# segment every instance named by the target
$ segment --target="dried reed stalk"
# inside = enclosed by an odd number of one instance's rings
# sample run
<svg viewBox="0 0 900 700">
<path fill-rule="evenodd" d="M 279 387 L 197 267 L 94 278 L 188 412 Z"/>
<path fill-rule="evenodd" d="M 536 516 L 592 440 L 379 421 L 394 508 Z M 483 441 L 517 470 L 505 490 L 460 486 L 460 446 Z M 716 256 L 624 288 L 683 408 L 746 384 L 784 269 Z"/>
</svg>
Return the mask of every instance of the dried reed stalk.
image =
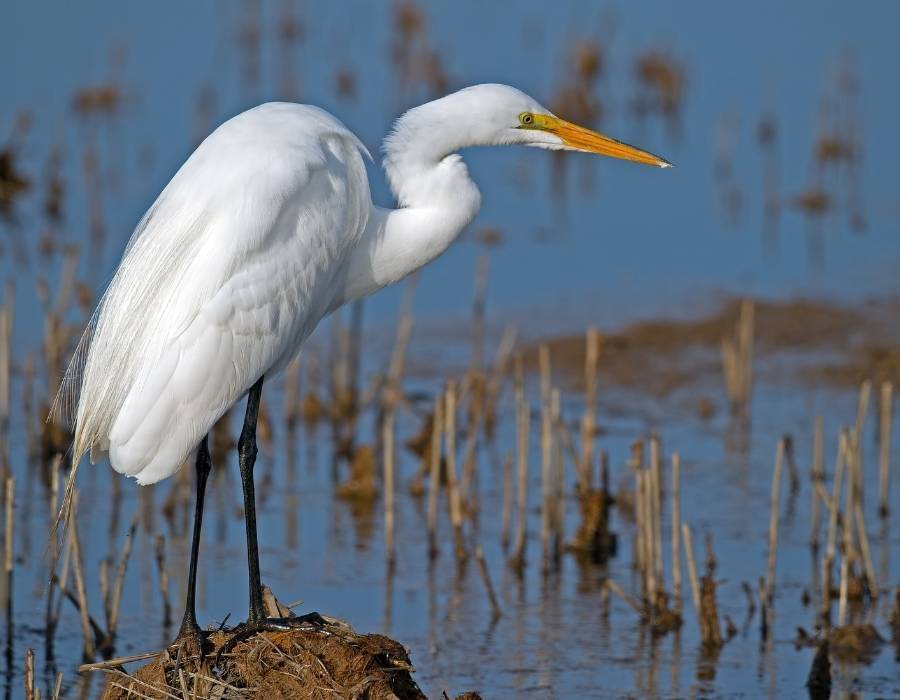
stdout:
<svg viewBox="0 0 900 700">
<path fill-rule="evenodd" d="M 88 662 L 92 661 L 95 655 L 95 646 L 87 602 L 86 588 L 84 578 L 80 542 L 77 529 L 77 490 L 73 497 L 71 520 L 69 528 L 69 534 L 75 580 L 77 600 L 83 637 L 83 659 Z"/>
<path fill-rule="evenodd" d="M 451 380 L 447 384 L 445 398 L 445 417 L 447 489 L 448 489 L 451 521 L 453 530 L 456 558 L 461 562 L 467 558 L 462 529 L 463 516 L 461 500 L 456 475 L 456 411 L 457 389 L 455 381 Z"/>
<path fill-rule="evenodd" d="M 384 451 L 383 464 L 384 475 L 383 473 L 385 494 L 384 507 L 385 548 L 388 567 L 393 567 L 395 560 L 395 539 L 394 535 L 395 515 L 395 480 L 394 427 L 395 413 L 393 407 L 387 408 L 382 425 L 383 431 L 382 443 Z"/>
<path fill-rule="evenodd" d="M 857 488 L 857 459 L 859 452 L 858 435 L 854 429 L 850 431 L 848 442 L 846 474 L 846 493 L 843 516 L 841 523 L 842 529 L 842 558 L 852 562 L 856 560 L 855 545 L 853 512 L 856 500 L 859 495 Z"/>
<path fill-rule="evenodd" d="M 854 505 L 853 511 L 859 542 L 870 597 L 874 599 L 879 596 L 879 588 L 871 554 L 870 545 L 866 528 L 862 505 L 858 499 Z"/>
<path fill-rule="evenodd" d="M 167 630 L 171 624 L 171 604 L 169 598 L 169 576 L 166 563 L 165 550 L 165 537 L 162 533 L 156 535 L 155 546 L 155 554 L 158 576 L 158 587 L 162 601 L 163 613 L 162 627 Z"/>
<path fill-rule="evenodd" d="M 813 487 L 811 497 L 811 528 L 810 545 L 814 550 L 818 550 L 821 525 L 820 498 L 820 493 L 824 488 L 823 459 L 823 416 L 816 416 L 813 440 L 811 478 Z"/>
<path fill-rule="evenodd" d="M 619 584 L 612 579 L 606 578 L 603 583 L 604 587 L 608 590 L 614 593 L 633 609 L 637 614 L 643 617 L 647 613 L 641 604 L 619 586 Z"/>
<path fill-rule="evenodd" d="M 485 388 L 485 413 L 483 425 L 486 436 L 490 441 L 493 437 L 493 433 L 496 420 L 496 406 L 502 392 L 504 380 L 511 355 L 515 346 L 516 338 L 516 329 L 512 326 L 507 326 L 504 330 L 501 340 L 497 348 L 492 369 Z"/>
<path fill-rule="evenodd" d="M 783 437 L 777 444 L 771 489 L 767 565 L 766 588 L 767 603 L 771 605 L 773 596 L 778 540 L 778 534 L 779 514 L 778 509 L 781 486 L 781 477 L 784 458 L 786 441 Z"/>
<path fill-rule="evenodd" d="M 551 478 L 551 512 L 552 540 L 551 553 L 554 566 L 558 568 L 562 552 L 562 546 L 564 534 L 565 506 L 565 472 L 561 438 L 553 439 L 553 456 Z M 551 419 L 558 436 L 563 430 L 563 422 L 561 416 L 561 399 L 559 389 L 553 389 L 551 393 Z"/>
<path fill-rule="evenodd" d="M 512 513 L 513 463 L 513 453 L 507 452 L 504 457 L 503 463 L 502 506 L 501 545 L 504 551 L 508 549 L 510 542 L 510 536 Z"/>
<path fill-rule="evenodd" d="M 594 437 L 596 430 L 596 409 L 598 390 L 598 376 L 601 339 L 599 331 L 594 328 L 589 328 L 586 335 L 585 364 L 585 408 L 581 426 L 581 455 L 578 463 L 579 493 L 587 493 L 590 489 L 590 472 L 593 461 Z"/>
<path fill-rule="evenodd" d="M 524 397 L 524 390 L 523 369 L 520 355 L 516 359 L 516 419 L 517 429 L 516 433 L 517 441 L 517 508 L 516 531 L 514 550 L 512 561 L 514 568 L 521 572 L 524 566 L 524 559 L 527 534 L 527 502 L 528 480 L 529 434 L 531 419 L 531 409 Z"/>
<path fill-rule="evenodd" d="M 652 469 L 648 469 L 642 471 L 642 485 L 643 515 L 642 524 L 644 544 L 644 561 L 646 581 L 645 592 L 645 601 L 653 601 L 659 582 L 657 575 L 654 532 L 655 528 Z"/>
<path fill-rule="evenodd" d="M 475 558 L 488 596 L 492 611 L 492 614 L 495 619 L 500 617 L 502 612 L 497 599 L 494 588 L 481 546 L 480 545 L 475 548 Z"/>
<path fill-rule="evenodd" d="M 469 417 L 463 461 L 463 470 L 460 488 L 461 498 L 471 516 L 478 511 L 477 499 L 472 487 L 475 478 L 476 456 L 478 437 L 484 410 L 484 387 L 481 375 L 474 375 L 470 373 L 469 378 L 472 389 L 469 393 Z"/>
<path fill-rule="evenodd" d="M 487 253 L 482 253 L 478 258 L 476 264 L 474 293 L 472 311 L 472 346 L 471 367 L 472 373 L 481 373 L 483 361 L 485 326 L 486 295 L 489 275 L 489 257 Z"/>
<path fill-rule="evenodd" d="M 674 610 L 680 617 L 682 610 L 682 580 L 680 542 L 681 505 L 680 500 L 680 457 L 677 452 L 672 455 L 671 461 L 672 469 L 672 492 L 671 496 L 672 502 L 671 522 L 672 572 L 672 592 L 674 600 Z"/>
<path fill-rule="evenodd" d="M 693 605 L 698 618 L 698 625 L 702 628 L 703 623 L 702 620 L 700 600 L 700 587 L 694 555 L 691 530 L 687 524 L 682 523 L 681 526 L 684 543 L 686 562 L 691 586 Z"/>
<path fill-rule="evenodd" d="M 25 658 L 25 665 L 23 677 L 24 685 L 24 692 L 25 700 L 35 700 L 35 686 L 34 663 L 34 652 L 32 648 L 27 648 Z M 39 697 L 40 692 L 39 689 L 37 692 Z"/>
<path fill-rule="evenodd" d="M 634 565 L 641 576 L 642 594 L 645 600 L 649 598 L 651 588 L 649 579 L 650 575 L 650 564 L 651 558 L 649 554 L 648 533 L 647 521 L 648 517 L 646 491 L 646 470 L 639 469 L 634 473 L 635 479 L 635 513 L 636 529 L 635 560 Z"/>
<path fill-rule="evenodd" d="M 429 556 L 432 560 L 438 555 L 439 551 L 437 536 L 437 526 L 438 504 L 441 476 L 442 436 L 444 423 L 443 414 L 444 397 L 441 392 L 435 398 L 430 449 L 429 480 L 429 487 L 427 513 L 427 519 L 429 550 Z"/>
<path fill-rule="evenodd" d="M 849 558 L 843 555 L 841 563 L 840 586 L 838 613 L 838 627 L 844 627 L 847 623 L 848 586 L 849 574 Z"/>
<path fill-rule="evenodd" d="M 541 407 L 541 532 L 542 564 L 545 570 L 549 567 L 550 556 L 552 517 L 551 477 L 553 446 L 553 439 L 551 407 L 551 376 L 549 348 L 542 344 L 539 348 Z"/>
<path fill-rule="evenodd" d="M 840 435 L 834 473 L 834 478 L 829 508 L 829 518 L 826 545 L 826 559 L 830 559 L 833 564 L 835 556 L 837 527 L 841 496 L 843 485 L 843 473 L 847 459 L 848 445 L 848 434 L 845 428 Z"/>
<path fill-rule="evenodd" d="M 892 408 L 893 386 L 890 381 L 884 381 L 881 386 L 880 402 L 879 457 L 879 514 L 884 519 L 889 513 L 889 492 L 891 439 L 892 427 Z"/>
<path fill-rule="evenodd" d="M 124 581 L 138 523 L 138 512 L 135 510 L 119 561 L 109 603 L 105 610 L 107 622 L 107 637 L 110 643 L 114 640 L 117 629 Z"/>
<path fill-rule="evenodd" d="M 862 505 L 861 494 L 853 485 L 862 482 L 859 446 L 849 459 L 848 486 L 848 500 L 845 510 L 845 531 L 851 534 L 849 541 L 851 548 L 853 547 L 852 526 L 856 525 L 856 535 L 869 589 L 869 593 L 872 598 L 877 598 L 879 592 L 877 579 L 873 565 Z M 850 557 L 852 562 L 856 557 L 854 550 Z"/>
<path fill-rule="evenodd" d="M 653 435 L 650 441 L 650 484 L 651 506 L 651 535 L 653 556 L 652 560 L 657 584 L 660 591 L 664 588 L 664 579 L 662 545 L 662 499 L 661 454 L 659 436 Z M 657 592 L 653 590 L 654 598 Z"/>
</svg>

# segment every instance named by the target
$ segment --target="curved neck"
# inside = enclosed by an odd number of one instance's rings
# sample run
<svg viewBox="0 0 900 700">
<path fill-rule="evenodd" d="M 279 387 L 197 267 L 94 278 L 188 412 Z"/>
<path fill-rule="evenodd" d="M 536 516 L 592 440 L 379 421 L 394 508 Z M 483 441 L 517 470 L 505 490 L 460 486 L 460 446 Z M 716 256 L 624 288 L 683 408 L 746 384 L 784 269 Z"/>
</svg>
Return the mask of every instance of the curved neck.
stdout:
<svg viewBox="0 0 900 700">
<path fill-rule="evenodd" d="M 445 251 L 477 214 L 481 201 L 480 193 L 461 158 L 454 151 L 466 144 L 438 144 L 434 136 L 441 128 L 421 119 L 421 114 L 430 105 L 423 105 L 400 118 L 385 143 L 384 166 L 391 189 L 401 207 L 393 210 L 373 207 L 365 230 L 347 265 L 343 292 L 336 305 L 358 299 L 400 279 L 423 266 Z"/>
</svg>

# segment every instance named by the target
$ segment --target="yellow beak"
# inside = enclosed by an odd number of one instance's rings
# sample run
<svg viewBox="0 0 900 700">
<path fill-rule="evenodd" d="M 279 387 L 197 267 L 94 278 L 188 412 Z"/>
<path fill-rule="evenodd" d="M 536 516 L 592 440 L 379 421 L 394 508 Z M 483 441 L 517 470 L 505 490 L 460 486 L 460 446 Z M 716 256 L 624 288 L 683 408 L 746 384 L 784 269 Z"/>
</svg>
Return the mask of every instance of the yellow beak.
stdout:
<svg viewBox="0 0 900 700">
<path fill-rule="evenodd" d="M 558 118 L 547 115 L 535 115 L 535 123 L 533 128 L 549 131 L 559 137 L 566 146 L 577 150 L 650 165 L 662 168 L 673 167 L 671 163 L 660 157 L 611 138 L 592 130 Z"/>
</svg>

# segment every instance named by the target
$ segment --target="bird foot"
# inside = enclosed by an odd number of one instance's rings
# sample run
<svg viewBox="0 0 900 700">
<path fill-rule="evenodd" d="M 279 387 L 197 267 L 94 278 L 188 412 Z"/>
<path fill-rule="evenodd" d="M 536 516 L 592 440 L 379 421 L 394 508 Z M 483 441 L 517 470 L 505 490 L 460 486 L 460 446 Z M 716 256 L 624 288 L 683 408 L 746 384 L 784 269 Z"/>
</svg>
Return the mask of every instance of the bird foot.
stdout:
<svg viewBox="0 0 900 700">
<path fill-rule="evenodd" d="M 213 666 L 218 667 L 222 657 L 230 652 L 240 643 L 261 632 L 268 632 L 285 631 L 294 629 L 319 630 L 326 624 L 326 620 L 316 611 L 302 616 L 286 617 L 266 617 L 256 620 L 251 619 L 241 623 L 229 631 L 231 636 L 219 649 L 216 654 Z"/>
<path fill-rule="evenodd" d="M 175 640 L 166 649 L 170 657 L 175 657 L 175 673 L 188 658 L 196 657 L 202 662 L 205 657 L 207 643 L 205 634 L 196 623 L 184 622 Z"/>
</svg>

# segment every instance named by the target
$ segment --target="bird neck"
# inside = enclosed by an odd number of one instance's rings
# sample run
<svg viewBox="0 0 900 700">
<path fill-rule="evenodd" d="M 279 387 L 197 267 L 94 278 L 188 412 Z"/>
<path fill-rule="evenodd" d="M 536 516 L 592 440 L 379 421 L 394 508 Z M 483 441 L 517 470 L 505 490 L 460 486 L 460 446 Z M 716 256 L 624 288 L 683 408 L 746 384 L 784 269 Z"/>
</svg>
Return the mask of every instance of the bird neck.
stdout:
<svg viewBox="0 0 900 700">
<path fill-rule="evenodd" d="M 431 261 L 446 250 L 472 220 L 480 208 L 481 195 L 461 157 L 453 151 L 466 144 L 446 142 L 442 145 L 435 141 L 434 134 L 441 133 L 440 128 L 426 128 L 421 119 L 410 119 L 409 115 L 424 108 L 418 108 L 400 118 L 385 143 L 384 167 L 392 190 L 400 206 L 396 209 L 373 208 L 359 244 L 352 254 L 347 270 L 346 281 L 339 303 L 345 303 L 362 297 L 403 278 Z"/>
</svg>

